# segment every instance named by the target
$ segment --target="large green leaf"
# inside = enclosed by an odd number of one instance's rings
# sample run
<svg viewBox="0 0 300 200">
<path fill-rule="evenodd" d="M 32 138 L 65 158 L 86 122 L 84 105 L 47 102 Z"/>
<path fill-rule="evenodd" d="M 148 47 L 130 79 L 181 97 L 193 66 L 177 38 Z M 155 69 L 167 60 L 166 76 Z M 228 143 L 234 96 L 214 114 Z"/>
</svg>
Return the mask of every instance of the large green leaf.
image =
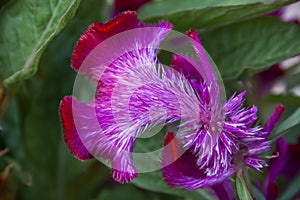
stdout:
<svg viewBox="0 0 300 200">
<path fill-rule="evenodd" d="M 293 115 L 293 114 L 300 106 L 300 97 L 292 94 L 282 94 L 280 95 L 268 95 L 263 101 L 259 103 L 258 107 L 260 108 L 259 111 L 262 119 L 265 119 L 262 121 L 266 122 L 274 111 L 275 108 L 280 104 L 284 105 L 285 106 L 285 110 L 280 120 L 272 131 L 271 136 L 276 133 L 278 130 L 279 126 L 282 126 L 282 122 L 286 119 Z M 300 133 L 300 126 L 295 126 L 288 129 L 280 133 L 284 133 L 285 140 L 289 143 L 296 143 L 298 140 L 298 136 Z M 292 120 L 291 122 L 288 123 L 292 123 Z"/>
<path fill-rule="evenodd" d="M 154 172 L 144 173 L 139 175 L 133 182 L 135 185 L 144 189 L 152 191 L 157 192 L 174 195 L 184 197 L 188 199 L 189 199 L 210 200 L 216 198 L 212 196 L 205 190 L 202 190 L 188 191 L 178 188 L 172 188 L 166 184 L 162 177 L 161 172 L 157 171 Z"/>
<path fill-rule="evenodd" d="M 60 31 L 74 15 L 81 0 L 44 0 L 42 1 L 30 0 L 11 1 L 1 9 L 0 16 L 0 44 L 0 79 L 4 80 L 4 86 L 8 88 L 12 89 L 22 81 L 32 76 L 36 73 L 39 59 L 45 48 L 49 43 Z"/>
<path fill-rule="evenodd" d="M 39 65 L 39 73 L 27 82 L 20 96 L 23 108 L 30 108 L 24 111 L 24 143 L 26 147 L 26 152 L 30 161 L 30 167 L 35 170 L 32 172 L 35 176 L 33 178 L 33 189 L 23 191 L 28 199 L 40 197 L 46 192 L 49 198 L 54 199 L 90 199 L 98 193 L 98 189 L 110 178 L 109 170 L 98 162 L 88 162 L 82 163 L 73 157 L 62 139 L 63 138 L 62 127 L 59 117 L 58 110 L 60 100 L 66 95 L 71 95 L 76 73 L 70 68 L 70 59 L 75 45 L 80 36 L 89 25 L 96 21 L 104 21 L 102 9 L 108 10 L 105 1 L 99 0 L 91 0 L 82 2 L 76 16 L 70 21 L 66 27 L 50 44 L 42 56 Z M 83 185 L 77 183 L 88 183 Z"/>
<path fill-rule="evenodd" d="M 285 83 L 287 91 L 291 91 L 292 90 L 298 86 L 300 86 L 300 82 L 299 78 L 300 74 L 300 61 L 299 61 L 290 65 L 289 65 L 287 70 L 285 70 L 285 74 L 281 81 Z"/>
<path fill-rule="evenodd" d="M 122 199 L 139 200 L 143 199 L 144 200 L 171 200 L 175 200 L 173 199 L 179 200 L 179 198 L 171 195 L 161 194 L 143 190 L 134 186 L 135 185 L 129 184 L 125 184 L 123 185 L 116 185 L 115 187 L 108 189 L 101 190 L 97 198 L 97 200 L 113 200 Z"/>
<path fill-rule="evenodd" d="M 295 177 L 292 182 L 288 185 L 286 190 L 282 193 L 278 199 L 281 200 L 287 200 L 294 199 L 293 197 L 297 195 L 300 191 L 299 184 L 300 186 L 300 171 Z"/>
<path fill-rule="evenodd" d="M 152 171 L 154 172 L 140 173 L 139 176 L 134 180 L 133 184 L 141 188 L 152 191 L 179 196 L 189 199 L 212 199 L 215 198 L 208 194 L 206 190 L 188 191 L 178 188 L 172 188 L 166 184 L 162 176 L 160 171 Z M 161 150 L 163 147 L 163 142 L 166 132 L 166 128 L 162 128 L 160 125 L 144 133 L 144 135 L 153 136 L 151 137 L 138 139 L 135 144 L 134 151 L 136 153 L 146 153 L 153 152 L 157 150 Z M 160 166 L 160 161 L 161 156 L 159 152 L 152 157 L 146 157 L 147 160 L 142 163 L 134 163 L 138 169 L 147 169 L 149 167 L 154 166 L 152 162 L 156 162 L 156 165 Z"/>
<path fill-rule="evenodd" d="M 259 188 L 258 190 L 256 186 L 252 186 L 252 190 L 254 198 L 257 200 L 265 200 L 265 198 L 261 191 L 259 191 Z"/>
<path fill-rule="evenodd" d="M 97 198 L 99 200 L 103 200 L 108 199 L 106 200 L 113 199 L 124 199 L 124 197 L 128 196 L 129 193 L 130 195 L 130 199 L 135 200 L 141 200 L 141 199 L 145 200 L 149 200 L 151 199 L 147 196 L 141 191 L 136 188 L 132 185 L 125 185 L 119 188 L 109 189 L 101 191 L 101 192 Z"/>
<path fill-rule="evenodd" d="M 33 199 L 37 198 L 50 199 L 90 199 L 98 194 L 98 188 L 104 187 L 105 183 L 110 177 L 109 170 L 98 162 L 88 162 L 82 163 L 73 157 L 63 141 L 62 127 L 60 121 L 58 111 L 59 103 L 63 96 L 71 94 L 74 80 L 76 73 L 70 68 L 70 60 L 74 46 L 82 33 L 93 22 L 107 20 L 100 16 L 104 13 L 100 10 L 108 10 L 105 1 L 99 0 L 89 0 L 82 3 L 76 16 L 68 23 L 66 27 L 47 47 L 40 59 L 38 73 L 29 80 L 24 82 L 16 97 L 17 101 L 13 101 L 3 120 L 3 134 L 5 137 L 5 144 L 10 150 L 15 159 L 22 164 L 22 167 L 32 175 L 32 184 L 31 188 L 24 187 L 20 188 L 18 192 L 22 199 Z M 88 183 L 86 184 L 77 184 L 79 183 Z"/>
<path fill-rule="evenodd" d="M 247 188 L 246 183 L 242 175 L 238 177 L 237 176 L 235 181 L 236 183 L 236 188 L 237 194 L 240 200 L 251 200 L 252 198 L 250 193 Z"/>
<path fill-rule="evenodd" d="M 0 9 L 2 7 L 10 1 L 11 0 L 1 0 L 0 3 Z"/>
<path fill-rule="evenodd" d="M 217 0 L 194 0 L 176 1 L 176 3 L 172 0 L 162 0 L 147 4 L 138 11 L 139 16 L 143 21 L 152 22 L 156 22 L 163 19 L 171 22 L 176 30 L 185 31 L 191 28 L 200 29 L 210 28 L 247 19 L 279 8 L 285 5 L 295 2 L 295 0 L 278 0 L 280 1 L 264 0 L 259 1 L 255 0 L 245 0 L 241 1 L 235 0 L 225 0 L 221 1 Z"/>
<path fill-rule="evenodd" d="M 270 136 L 270 140 L 275 140 L 282 135 L 288 130 L 293 127 L 300 124 L 300 106 L 293 114 L 286 119 L 279 125 L 273 130 Z"/>
<path fill-rule="evenodd" d="M 224 80 L 235 78 L 243 73 L 253 74 L 254 73 L 265 69 L 273 64 L 300 53 L 300 27 L 293 24 L 283 22 L 274 17 L 259 17 L 257 18 L 234 24 L 208 31 L 201 32 L 201 35 L 204 46 L 214 60 L 220 71 Z"/>
</svg>

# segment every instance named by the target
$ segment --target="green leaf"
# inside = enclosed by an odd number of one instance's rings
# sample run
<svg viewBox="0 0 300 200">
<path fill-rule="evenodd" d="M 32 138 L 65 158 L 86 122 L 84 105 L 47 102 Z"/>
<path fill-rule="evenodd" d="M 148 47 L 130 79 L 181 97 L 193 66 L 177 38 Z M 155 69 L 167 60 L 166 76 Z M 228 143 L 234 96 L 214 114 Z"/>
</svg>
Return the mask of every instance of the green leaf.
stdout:
<svg viewBox="0 0 300 200">
<path fill-rule="evenodd" d="M 300 78 L 300 72 L 295 72 L 294 74 L 290 74 L 287 76 L 283 78 L 286 80 L 284 80 L 286 84 L 287 90 L 290 90 L 300 85 L 299 76 Z"/>
<path fill-rule="evenodd" d="M 23 146 L 21 145 L 22 141 L 21 128 L 21 120 L 20 111 L 16 100 L 12 99 L 5 113 L 3 120 L 1 121 L 1 125 L 3 129 L 2 133 L 1 131 L 1 136 L 5 142 L 4 147 L 2 148 L 9 147 L 10 151 L 14 152 L 15 156 L 20 159 L 24 157 L 24 155 Z"/>
<path fill-rule="evenodd" d="M 277 124 L 277 126 L 288 117 L 292 115 L 300 106 L 300 97 L 292 94 L 283 94 L 279 95 L 269 95 L 260 102 L 259 101 L 258 107 L 260 108 L 259 111 L 261 118 L 265 122 L 266 122 L 279 104 L 281 104 L 285 106 L 285 110 L 280 120 Z M 285 132 L 284 137 L 288 143 L 294 143 L 298 141 L 298 134 L 294 134 L 296 133 L 300 133 L 300 126 L 296 126 L 289 129 Z M 276 129 L 276 126 L 273 130 L 273 133 Z"/>
<path fill-rule="evenodd" d="M 170 200 L 179 199 L 175 197 L 176 196 L 157 193 L 152 192 L 144 190 L 140 188 L 138 188 L 131 184 L 125 184 L 121 185 L 115 185 L 113 188 L 111 187 L 100 191 L 98 197 L 95 199 L 102 200 L 107 200 L 124 199 L 139 200 L 143 199 L 144 200 Z"/>
<path fill-rule="evenodd" d="M 252 198 L 250 192 L 249 192 L 244 179 L 242 175 L 241 176 L 237 176 L 236 179 L 236 186 L 237 194 L 240 200 L 251 200 Z"/>
<path fill-rule="evenodd" d="M 241 74 L 245 74 L 249 75 L 265 69 L 276 63 L 300 53 L 300 27 L 293 24 L 283 22 L 274 17 L 268 17 L 264 16 L 219 28 L 209 31 L 204 31 L 201 35 L 204 46 L 215 62 L 219 69 L 224 80 L 236 78 Z"/>
<path fill-rule="evenodd" d="M 145 154 L 145 160 L 134 160 L 135 165 L 139 171 L 144 170 L 151 169 L 157 167 L 161 167 L 160 163 L 161 153 L 157 150 L 162 150 L 163 146 L 163 143 L 167 128 L 159 125 L 155 127 L 146 131 L 143 135 L 146 138 L 139 138 L 136 142 L 134 148 L 134 153 L 146 153 L 155 152 L 155 154 Z M 214 197 L 208 194 L 206 190 L 189 191 L 178 188 L 172 188 L 166 184 L 164 180 L 160 171 L 151 171 L 153 172 L 141 173 L 139 175 L 133 182 L 135 185 L 146 190 L 168 194 L 174 195 L 182 197 L 189 199 L 214 199 Z"/>
<path fill-rule="evenodd" d="M 59 117 L 59 113 L 58 109 L 60 100 L 65 96 L 71 94 L 76 73 L 70 68 L 70 60 L 74 46 L 82 33 L 93 22 L 107 20 L 100 16 L 110 10 L 104 0 L 90 0 L 82 2 L 77 14 L 48 46 L 42 56 L 38 65 L 38 73 L 29 80 L 24 82 L 17 95 L 5 115 L 3 121 L 3 135 L 5 135 L 5 144 L 11 151 L 17 161 L 21 164 L 24 169 L 32 174 L 32 186 L 29 188 L 21 187 L 18 192 L 22 199 L 56 199 L 60 200 L 65 199 L 90 199 L 95 196 L 111 177 L 109 170 L 99 162 L 82 162 L 76 159 L 70 152 L 63 140 L 62 126 Z"/>
<path fill-rule="evenodd" d="M 278 126 L 272 132 L 270 136 L 270 140 L 274 141 L 279 137 L 283 135 L 286 131 L 295 126 L 299 124 L 300 124 L 300 106 L 294 113 L 285 120 Z"/>
<path fill-rule="evenodd" d="M 82 162 L 76 159 L 70 152 L 63 140 L 62 126 L 59 117 L 59 103 L 64 96 L 72 94 L 72 90 L 76 73 L 70 68 L 70 60 L 74 46 L 82 33 L 86 30 L 89 25 L 96 21 L 104 21 L 100 14 L 103 14 L 102 9 L 108 9 L 104 0 L 91 0 L 82 2 L 75 17 L 69 22 L 65 28 L 49 45 L 41 57 L 39 64 L 39 73 L 28 81 L 24 82 L 24 86 L 20 91 L 19 100 L 23 109 L 23 119 L 24 123 L 23 138 L 23 144 L 26 149 L 26 153 L 30 168 L 34 174 L 33 185 L 31 190 L 24 190 L 23 194 L 27 199 L 42 198 L 45 193 L 52 199 L 91 199 L 92 197 L 99 188 L 104 187 L 105 183 L 111 176 L 108 169 L 99 162 Z"/>
<path fill-rule="evenodd" d="M 256 188 L 258 187 L 254 186 L 252 187 L 253 193 L 253 194 L 256 200 L 265 200 L 265 198 L 261 191 L 258 191 L 260 190 Z"/>
<path fill-rule="evenodd" d="M 15 89 L 22 81 L 31 77 L 36 73 L 40 57 L 48 44 L 60 31 L 74 15 L 81 0 L 42 0 L 44 1 L 29 0 L 25 1 L 10 1 L 0 12 L 0 44 L 1 42 L 0 51 L 0 79 L 4 80 L 3 84 L 6 88 Z"/>
<path fill-rule="evenodd" d="M 166 129 L 161 126 L 157 126 L 152 129 L 146 131 L 143 136 L 147 138 L 141 138 L 136 141 L 134 148 L 134 153 L 145 153 L 156 152 L 153 157 L 145 154 L 147 162 L 144 160 L 138 160 L 138 163 L 134 158 L 134 163 L 137 169 L 143 170 L 159 166 L 160 168 L 160 158 L 161 156 L 158 150 L 161 150 L 163 147 L 163 143 L 166 132 Z M 160 171 L 151 171 L 153 172 L 141 173 L 139 175 L 133 182 L 135 185 L 146 190 L 168 194 L 184 197 L 190 199 L 212 199 L 214 198 L 205 191 L 206 190 L 188 191 L 178 188 L 172 188 L 166 184 L 162 176 Z"/>
<path fill-rule="evenodd" d="M 174 4 L 174 0 L 163 0 L 161 1 L 157 1 L 144 5 L 138 12 L 139 18 L 147 22 L 156 22 L 160 20 L 165 20 L 170 22 L 174 25 L 174 29 L 180 31 L 185 31 L 192 28 L 195 29 L 202 29 L 215 27 L 247 19 L 251 17 L 257 16 L 270 11 L 275 10 L 288 4 L 295 2 L 295 0 L 279 0 L 281 1 L 263 0 L 259 1 L 255 0 L 245 0 L 241 1 L 235 0 L 225 0 L 221 1 L 217 0 L 193 0 L 177 1 Z"/>
<path fill-rule="evenodd" d="M 207 200 L 215 199 L 215 197 L 211 196 L 205 189 L 192 191 L 189 191 L 178 188 L 172 188 L 166 184 L 161 174 L 161 172 L 157 171 L 153 172 L 140 174 L 139 175 L 132 183 L 141 188 L 152 191 L 157 192 L 174 195 L 184 197 L 188 199 L 192 199 Z"/>
<path fill-rule="evenodd" d="M 21 164 L 17 162 L 17 161 L 9 157 L 5 157 L 5 158 L 7 162 L 8 163 L 12 165 L 13 172 L 18 178 L 21 182 L 23 184 L 27 186 L 31 186 L 32 184 L 32 176 L 29 172 L 25 171 L 24 170 L 21 165 Z"/>
<path fill-rule="evenodd" d="M 270 116 L 273 112 L 277 105 L 281 104 L 285 106 L 286 107 L 284 113 L 284 115 L 288 116 L 292 114 L 294 111 L 300 107 L 300 97 L 292 94 L 282 94 L 278 95 L 269 95 L 261 102 L 260 103 L 259 107 L 261 107 L 262 113 L 261 113 L 266 121 L 268 120 Z"/>
<path fill-rule="evenodd" d="M 288 200 L 293 199 L 294 196 L 299 192 L 300 192 L 300 187 L 299 189 L 300 181 L 300 174 L 299 172 L 290 184 L 289 182 L 287 189 L 282 193 L 284 194 L 280 195 L 279 200 Z"/>
<path fill-rule="evenodd" d="M 148 199 L 147 196 L 133 186 L 131 185 L 124 185 L 119 188 L 115 188 L 112 190 L 107 189 L 102 191 L 101 192 L 97 199 L 101 200 L 105 199 L 109 200 L 110 199 L 123 199 L 127 197 L 133 200 Z"/>
<path fill-rule="evenodd" d="M 10 1 L 11 0 L 1 0 L 0 3 L 0 9 L 2 7 Z"/>
<path fill-rule="evenodd" d="M 300 86 L 299 75 L 300 77 L 300 61 L 299 61 L 295 63 L 290 65 L 286 71 L 285 69 L 285 74 L 283 78 L 280 80 L 286 84 L 286 87 L 287 91 L 291 91 L 294 88 L 298 86 Z"/>
</svg>

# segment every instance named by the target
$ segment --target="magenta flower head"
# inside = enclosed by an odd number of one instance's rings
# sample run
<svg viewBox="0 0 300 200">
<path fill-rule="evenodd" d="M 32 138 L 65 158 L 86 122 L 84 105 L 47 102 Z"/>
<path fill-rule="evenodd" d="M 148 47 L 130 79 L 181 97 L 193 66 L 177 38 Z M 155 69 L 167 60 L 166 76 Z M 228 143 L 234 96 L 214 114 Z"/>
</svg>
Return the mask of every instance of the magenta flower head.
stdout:
<svg viewBox="0 0 300 200">
<path fill-rule="evenodd" d="M 224 88 L 210 59 L 207 55 L 195 31 L 191 30 L 185 38 L 171 34 L 172 25 L 166 22 L 160 22 L 156 25 L 144 24 L 138 21 L 136 13 L 127 11 L 121 14 L 106 24 L 94 23 L 80 38 L 75 48 L 72 59 L 72 66 L 74 70 L 92 80 L 95 85 L 95 94 L 92 99 L 84 103 L 71 96 L 66 97 L 61 101 L 60 113 L 64 131 L 64 137 L 67 145 L 75 157 L 82 161 L 93 158 L 98 159 L 112 167 L 112 176 L 117 181 L 123 183 L 132 181 L 141 170 L 137 168 L 135 160 L 138 156 L 132 152 L 137 138 L 141 137 L 145 132 L 159 125 L 172 127 L 172 132 L 165 135 L 164 147 L 156 157 L 159 161 L 165 181 L 171 186 L 178 186 L 191 190 L 210 186 L 222 182 L 238 171 L 245 165 L 259 171 L 268 164 L 257 155 L 269 149 L 268 134 L 262 127 L 254 125 L 257 118 L 257 107 L 243 108 L 245 92 L 231 97 L 226 101 L 224 97 Z M 158 61 L 157 54 L 160 45 L 166 47 L 171 46 L 176 47 L 186 41 L 190 43 L 195 54 L 189 52 L 185 54 L 178 51 L 173 55 L 171 67 L 165 66 Z M 151 165 L 153 161 L 149 160 L 147 165 Z M 148 156 L 143 153 L 142 158 Z M 169 40 L 167 44 L 162 41 Z"/>
</svg>

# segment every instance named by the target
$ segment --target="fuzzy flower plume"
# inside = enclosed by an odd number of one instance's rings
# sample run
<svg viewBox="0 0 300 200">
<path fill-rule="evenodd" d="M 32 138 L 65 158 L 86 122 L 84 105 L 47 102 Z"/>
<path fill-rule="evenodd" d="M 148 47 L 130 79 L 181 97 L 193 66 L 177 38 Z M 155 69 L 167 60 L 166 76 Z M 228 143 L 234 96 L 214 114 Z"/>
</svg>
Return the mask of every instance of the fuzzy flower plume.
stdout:
<svg viewBox="0 0 300 200">
<path fill-rule="evenodd" d="M 191 190 L 205 187 L 209 187 L 222 182 L 239 170 L 244 165 L 259 171 L 268 164 L 257 155 L 269 149 L 268 134 L 278 119 L 275 115 L 269 123 L 267 130 L 255 124 L 257 117 L 257 106 L 247 108 L 243 107 L 245 92 L 235 94 L 226 101 L 222 101 L 221 88 L 210 61 L 195 31 L 189 31 L 188 38 L 196 54 L 197 59 L 184 55 L 173 55 L 171 67 L 165 67 L 157 60 L 157 51 L 161 43 L 171 30 L 173 26 L 165 21 L 154 25 L 139 23 L 135 12 L 128 11 L 121 14 L 106 24 L 94 23 L 88 29 L 80 38 L 75 48 L 72 59 L 72 66 L 75 71 L 82 75 L 89 77 L 97 86 L 95 97 L 87 103 L 83 103 L 71 96 L 67 96 L 61 101 L 60 112 L 66 144 L 76 158 L 82 161 L 93 158 L 108 160 L 111 164 L 113 178 L 117 181 L 123 183 L 132 181 L 139 173 L 134 164 L 132 153 L 135 141 L 146 131 L 158 125 L 170 125 L 180 121 L 175 127 L 176 131 L 166 134 L 161 159 L 163 177 L 170 186 L 178 186 Z"/>
</svg>

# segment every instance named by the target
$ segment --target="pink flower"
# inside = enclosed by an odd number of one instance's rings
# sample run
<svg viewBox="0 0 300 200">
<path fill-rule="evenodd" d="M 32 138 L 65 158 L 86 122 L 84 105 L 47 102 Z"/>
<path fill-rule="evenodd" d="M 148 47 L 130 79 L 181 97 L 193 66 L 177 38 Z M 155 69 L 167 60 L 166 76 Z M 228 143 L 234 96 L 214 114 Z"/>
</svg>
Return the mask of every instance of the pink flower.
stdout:
<svg viewBox="0 0 300 200">
<path fill-rule="evenodd" d="M 215 185 L 222 182 L 241 169 L 242 164 L 259 171 L 268 164 L 257 155 L 269 149 L 269 142 L 267 138 L 269 131 L 264 131 L 262 127 L 254 125 L 257 118 L 257 107 L 243 108 L 245 92 L 231 97 L 223 104 L 221 100 L 221 89 L 210 61 L 195 31 L 191 30 L 188 35 L 199 61 L 184 55 L 174 55 L 172 61 L 171 68 L 163 66 L 157 59 L 157 50 L 161 42 L 171 30 L 172 25 L 166 22 L 161 22 L 155 25 L 144 24 L 139 22 L 135 12 L 124 12 L 106 24 L 94 23 L 80 38 L 75 48 L 72 59 L 72 66 L 75 71 L 90 78 L 97 84 L 97 91 L 94 99 L 87 103 L 82 103 L 72 96 L 68 96 L 63 99 L 60 106 L 60 113 L 63 125 L 65 142 L 75 157 L 82 161 L 92 158 L 104 159 L 110 161 L 112 168 L 112 175 L 115 180 L 123 183 L 131 181 L 137 176 L 138 172 L 133 162 L 132 153 L 136 139 L 149 129 L 160 124 L 167 125 L 180 120 L 176 132 L 167 134 L 161 160 L 163 176 L 167 183 L 172 186 L 176 185 L 191 190 Z M 122 33 L 124 37 L 116 37 Z"/>
</svg>

